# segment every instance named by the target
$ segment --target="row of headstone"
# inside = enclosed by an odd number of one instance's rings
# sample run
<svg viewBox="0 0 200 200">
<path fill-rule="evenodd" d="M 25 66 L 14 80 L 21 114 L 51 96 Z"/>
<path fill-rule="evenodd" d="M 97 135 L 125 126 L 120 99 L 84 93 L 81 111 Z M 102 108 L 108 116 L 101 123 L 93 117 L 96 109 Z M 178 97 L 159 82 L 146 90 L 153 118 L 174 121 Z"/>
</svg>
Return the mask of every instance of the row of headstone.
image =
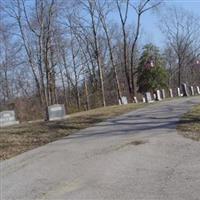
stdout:
<svg viewBox="0 0 200 200">
<path fill-rule="evenodd" d="M 155 94 L 153 95 L 153 99 L 150 92 L 146 92 L 143 98 L 143 102 L 150 103 L 154 101 L 154 100 L 159 101 L 160 101 L 166 98 L 165 91 L 164 89 L 160 90 L 157 90 Z M 181 86 L 182 86 L 182 94 L 180 89 L 178 86 L 177 91 L 177 95 L 178 97 L 185 96 L 190 96 L 190 93 L 192 97 L 193 96 L 195 95 L 195 91 L 193 86 L 190 86 L 189 89 L 189 91 L 187 86 L 184 82 Z M 174 97 L 173 91 L 170 87 L 169 92 L 169 97 L 172 98 Z M 199 95 L 200 95 L 200 90 L 199 86 L 196 86 L 196 94 Z"/>
<path fill-rule="evenodd" d="M 197 95 L 200 95 L 200 90 L 199 86 L 196 86 L 196 93 L 194 87 L 192 86 L 189 87 L 189 90 L 188 88 L 185 82 L 184 84 L 183 82 L 182 86 L 182 90 L 183 94 L 179 96 L 187 96 L 185 97 L 192 95 L 190 96 L 195 96 L 195 92 Z"/>
<path fill-rule="evenodd" d="M 64 105 L 60 104 L 56 104 L 48 107 L 49 120 L 51 121 L 55 120 L 59 120 L 65 118 L 66 114 Z M 15 111 L 13 110 L 9 110 L 11 111 L 6 111 L 0 112 L 0 127 L 4 127 L 14 125 L 19 124 L 19 121 L 16 120 Z"/>
<path fill-rule="evenodd" d="M 156 90 L 156 93 L 152 96 L 150 92 L 146 92 L 143 97 L 142 100 L 143 103 L 151 103 L 155 101 L 161 101 L 166 98 L 165 90 L 163 89 L 161 90 Z M 179 86 L 177 89 L 177 95 L 178 97 L 185 96 L 190 96 L 187 85 L 184 83 L 180 86 L 182 86 L 182 94 Z M 123 96 L 122 99 L 122 104 L 120 100 L 119 101 L 120 106 L 121 104 L 125 105 L 129 103 L 128 102 L 127 97 Z M 192 86 L 189 87 L 191 95 L 194 96 L 195 94 L 194 87 Z M 174 97 L 173 91 L 170 87 L 169 92 L 169 97 L 172 98 Z M 199 86 L 196 86 L 196 90 L 198 95 L 200 95 L 200 90 Z M 138 103 L 137 97 L 134 97 L 134 103 Z"/>
<path fill-rule="evenodd" d="M 65 110 L 65 108 L 63 104 L 55 104 L 48 107 L 49 120 L 51 121 L 56 120 L 64 119 L 66 115 Z M 15 112 L 12 110 L 10 111 L 6 111 L 0 112 L 0 127 L 2 127 L 19 124 L 19 121 L 16 120 Z M 151 103 L 155 101 L 153 100 L 161 101 L 161 100 L 166 98 L 165 91 L 163 88 L 161 91 L 159 90 L 156 91 L 156 94 L 154 94 L 153 99 L 150 92 L 146 92 L 142 100 L 143 103 Z M 189 93 L 187 85 L 184 82 L 182 85 L 182 92 L 184 93 L 181 93 L 180 88 L 177 88 L 177 94 L 179 97 L 182 96 L 189 96 Z M 124 105 L 128 104 L 128 101 L 126 96 L 123 96 L 119 102 L 120 105 Z M 195 95 L 195 91 L 193 86 L 191 86 L 189 87 L 190 91 L 190 93 L 193 97 Z M 174 97 L 172 89 L 169 89 L 169 94 L 172 99 Z M 196 86 L 196 92 L 199 96 L 200 94 L 200 90 L 199 86 Z M 134 102 L 137 103 L 138 103 L 137 97 L 134 97 Z"/>
<path fill-rule="evenodd" d="M 16 120 L 15 111 L 13 110 L 9 111 L 6 111 L 0 112 L 0 127 L 5 127 L 7 126 L 19 124 L 19 121 Z"/>
</svg>

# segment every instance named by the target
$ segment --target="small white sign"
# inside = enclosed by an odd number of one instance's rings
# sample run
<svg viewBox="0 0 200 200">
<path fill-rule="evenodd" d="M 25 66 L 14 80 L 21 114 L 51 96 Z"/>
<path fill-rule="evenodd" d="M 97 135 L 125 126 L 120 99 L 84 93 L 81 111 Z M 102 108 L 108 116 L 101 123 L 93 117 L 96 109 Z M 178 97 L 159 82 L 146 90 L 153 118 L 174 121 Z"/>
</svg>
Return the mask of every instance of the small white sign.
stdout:
<svg viewBox="0 0 200 200">
<path fill-rule="evenodd" d="M 119 101 L 119 105 L 123 104 L 121 105 L 127 105 L 128 103 L 127 97 L 125 96 L 123 96 L 122 95 L 121 100 L 120 102 L 120 98 Z M 121 104 L 121 101 L 123 101 L 122 102 Z"/>
<path fill-rule="evenodd" d="M 170 97 L 173 98 L 173 92 L 171 88 L 169 89 Z"/>
<path fill-rule="evenodd" d="M 62 107 L 58 106 L 54 107 L 51 107 L 50 110 L 53 111 L 58 111 L 62 110 Z"/>
</svg>

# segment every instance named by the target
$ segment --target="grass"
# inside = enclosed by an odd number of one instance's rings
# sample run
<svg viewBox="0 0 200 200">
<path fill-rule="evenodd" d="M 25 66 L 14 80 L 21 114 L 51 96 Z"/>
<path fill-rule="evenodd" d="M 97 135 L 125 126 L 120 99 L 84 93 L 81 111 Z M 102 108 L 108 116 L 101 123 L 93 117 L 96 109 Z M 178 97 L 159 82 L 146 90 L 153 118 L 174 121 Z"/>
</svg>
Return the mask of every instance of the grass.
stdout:
<svg viewBox="0 0 200 200">
<path fill-rule="evenodd" d="M 179 133 L 184 136 L 188 138 L 190 138 L 197 141 L 200 141 L 200 105 L 199 105 L 197 106 L 196 106 L 190 111 L 184 115 L 183 116 L 180 121 L 178 126 L 177 127 Z"/>
<path fill-rule="evenodd" d="M 127 104 L 129 105 L 114 106 L 110 106 L 103 108 L 99 108 L 88 111 L 73 114 L 68 118 L 64 120 L 59 121 L 45 122 L 44 121 L 31 123 L 25 123 L 18 125 L 4 128 L 0 128 L 0 160 L 4 160 L 26 151 L 43 145 L 56 140 L 73 133 L 81 129 L 92 126 L 96 123 L 101 122 L 109 118 L 120 115 L 127 112 L 141 108 L 148 104 Z"/>
</svg>

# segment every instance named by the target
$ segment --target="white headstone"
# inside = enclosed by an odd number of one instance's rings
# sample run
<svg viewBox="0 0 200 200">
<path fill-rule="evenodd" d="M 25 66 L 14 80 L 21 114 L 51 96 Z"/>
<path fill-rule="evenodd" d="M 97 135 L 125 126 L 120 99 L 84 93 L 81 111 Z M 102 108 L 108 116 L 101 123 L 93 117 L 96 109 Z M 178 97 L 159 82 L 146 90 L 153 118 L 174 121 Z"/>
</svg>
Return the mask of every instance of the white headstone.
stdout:
<svg viewBox="0 0 200 200">
<path fill-rule="evenodd" d="M 162 100 L 160 90 L 157 90 L 156 93 L 156 99 L 157 101 L 161 101 Z"/>
<path fill-rule="evenodd" d="M 165 90 L 163 89 L 161 90 L 162 96 L 162 98 L 165 99 L 166 98 L 165 94 Z"/>
<path fill-rule="evenodd" d="M 145 103 L 146 103 L 145 97 L 142 97 L 142 102 Z"/>
<path fill-rule="evenodd" d="M 195 95 L 193 86 L 190 86 L 191 95 L 194 96 Z"/>
<path fill-rule="evenodd" d="M 177 93 L 178 97 L 181 97 L 181 94 L 179 86 L 177 89 Z"/>
<path fill-rule="evenodd" d="M 134 97 L 134 102 L 137 103 L 138 103 L 137 97 L 135 95 Z"/>
<path fill-rule="evenodd" d="M 197 92 L 197 94 L 200 94 L 200 90 L 199 86 L 196 86 Z"/>
<path fill-rule="evenodd" d="M 183 83 L 181 84 L 182 88 L 183 96 L 189 96 L 188 88 L 186 83 Z"/>
<path fill-rule="evenodd" d="M 146 104 L 147 103 L 152 103 L 153 102 L 152 97 L 150 92 L 146 92 L 145 95 Z"/>
<path fill-rule="evenodd" d="M 119 100 L 119 105 L 121 105 L 121 102 L 122 100 L 122 105 L 127 105 L 128 103 L 127 97 L 126 96 L 122 96 L 121 98 L 121 101 Z"/>
<path fill-rule="evenodd" d="M 6 111 L 0 112 L 0 127 L 3 127 L 13 125 L 19 124 L 19 121 L 16 121 L 15 113 L 12 109 L 12 111 Z"/>
<path fill-rule="evenodd" d="M 171 88 L 169 90 L 170 98 L 173 98 L 173 92 Z"/>
<path fill-rule="evenodd" d="M 65 108 L 63 104 L 56 104 L 52 105 L 48 107 L 49 119 L 50 121 L 55 120 L 63 119 L 64 118 L 66 114 L 65 113 Z"/>
</svg>

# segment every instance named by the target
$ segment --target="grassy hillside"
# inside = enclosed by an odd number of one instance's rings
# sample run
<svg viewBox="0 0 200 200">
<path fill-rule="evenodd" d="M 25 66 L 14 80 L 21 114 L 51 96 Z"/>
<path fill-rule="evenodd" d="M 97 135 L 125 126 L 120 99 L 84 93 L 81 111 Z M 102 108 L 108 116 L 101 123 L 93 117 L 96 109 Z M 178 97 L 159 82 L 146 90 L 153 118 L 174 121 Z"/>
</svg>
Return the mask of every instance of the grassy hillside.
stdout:
<svg viewBox="0 0 200 200">
<path fill-rule="evenodd" d="M 18 154 L 45 144 L 51 142 L 68 135 L 76 131 L 93 125 L 96 123 L 101 122 L 107 119 L 127 112 L 133 110 L 146 106 L 148 104 L 127 104 L 129 105 L 115 106 L 109 106 L 104 108 L 100 108 L 84 112 L 77 113 L 70 115 L 70 117 L 64 120 L 59 121 L 47 122 L 42 122 L 26 123 L 15 126 L 3 128 L 0 129 L 0 159 L 2 160 L 7 159 Z"/>
<path fill-rule="evenodd" d="M 196 106 L 195 106 L 191 111 L 187 113 L 182 117 L 178 126 L 177 127 L 178 130 L 180 134 L 184 135 L 184 136 L 195 140 L 200 141 L 200 105 Z"/>
</svg>

